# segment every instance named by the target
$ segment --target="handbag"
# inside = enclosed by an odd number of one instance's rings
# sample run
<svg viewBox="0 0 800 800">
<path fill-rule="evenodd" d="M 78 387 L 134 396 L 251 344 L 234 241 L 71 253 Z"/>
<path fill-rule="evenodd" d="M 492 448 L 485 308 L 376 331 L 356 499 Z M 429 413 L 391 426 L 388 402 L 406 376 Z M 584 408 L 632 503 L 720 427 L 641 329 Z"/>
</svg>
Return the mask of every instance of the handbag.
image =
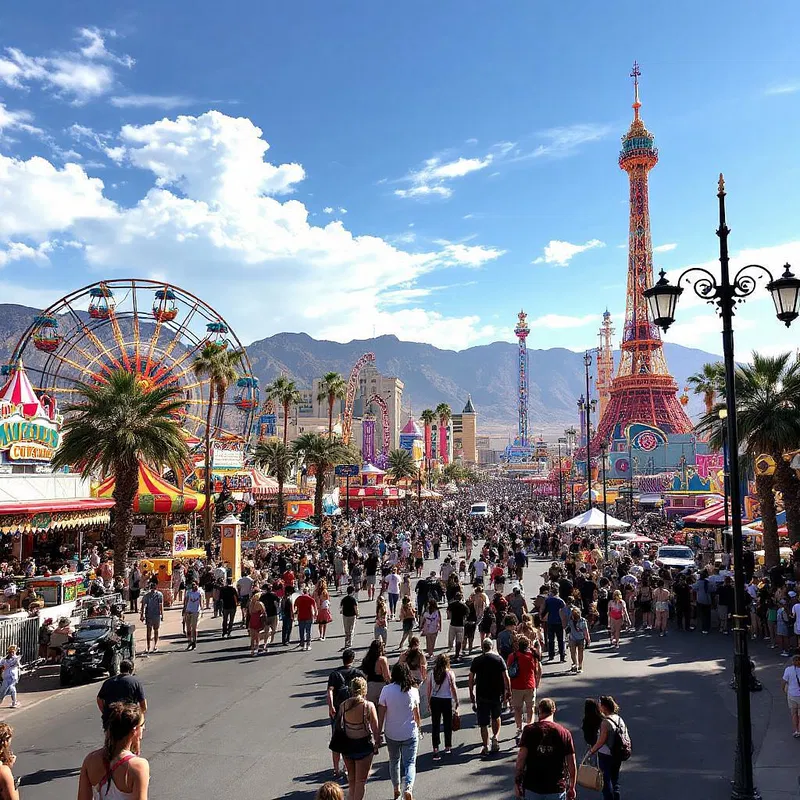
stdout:
<svg viewBox="0 0 800 800">
<path fill-rule="evenodd" d="M 345 732 L 343 722 L 343 712 L 341 706 L 335 717 L 331 738 L 329 744 L 329 748 L 333 753 L 344 754 L 348 752 L 350 741 Z"/>
<path fill-rule="evenodd" d="M 588 750 L 579 766 L 577 772 L 576 782 L 578 786 L 595 791 L 602 791 L 604 783 L 604 779 L 602 771 L 597 767 L 592 764 L 586 762 L 589 758 L 589 752 Z"/>
<path fill-rule="evenodd" d="M 509 678 L 512 679 L 518 677 L 520 668 L 518 657 L 515 656 L 509 664 L 507 669 Z"/>
<path fill-rule="evenodd" d="M 454 710 L 452 716 L 452 722 L 451 727 L 452 731 L 460 731 L 461 727 L 461 718 L 458 710 Z"/>
</svg>

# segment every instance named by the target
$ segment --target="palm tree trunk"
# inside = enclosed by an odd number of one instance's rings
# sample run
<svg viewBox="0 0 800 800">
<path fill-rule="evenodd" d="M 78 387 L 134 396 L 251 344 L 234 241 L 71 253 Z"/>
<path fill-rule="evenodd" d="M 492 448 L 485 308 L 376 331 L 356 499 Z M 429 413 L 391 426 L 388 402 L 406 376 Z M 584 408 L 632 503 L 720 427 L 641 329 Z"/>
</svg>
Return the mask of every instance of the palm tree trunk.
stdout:
<svg viewBox="0 0 800 800">
<path fill-rule="evenodd" d="M 125 575 L 127 567 L 127 558 L 132 539 L 133 513 L 133 508 L 138 486 L 138 465 L 130 466 L 116 463 L 114 470 L 115 478 L 115 485 L 113 496 L 115 501 L 114 516 L 114 570 L 116 575 Z"/>
<path fill-rule="evenodd" d="M 280 473 L 277 478 L 278 486 L 277 501 L 278 505 L 277 518 L 277 524 L 278 530 L 283 528 L 285 512 L 284 493 L 284 482 Z"/>
<path fill-rule="evenodd" d="M 203 517 L 204 523 L 204 540 L 211 543 L 213 527 L 212 520 L 211 497 L 211 429 L 213 410 L 213 389 L 209 383 L 209 403 L 207 414 L 205 433 L 205 479 L 204 486 L 205 504 Z"/>
<path fill-rule="evenodd" d="M 329 397 L 328 403 L 329 407 L 329 416 L 328 414 L 329 419 L 328 434 L 329 439 L 332 439 L 332 418 L 334 399 Z"/>
<path fill-rule="evenodd" d="M 284 413 L 284 429 L 283 442 L 286 447 L 288 440 L 288 419 L 289 407 L 288 403 L 284 403 L 283 407 Z"/>
<path fill-rule="evenodd" d="M 773 476 L 761 475 L 756 475 L 756 489 L 760 504 L 760 512 L 762 520 L 765 557 L 765 565 L 767 569 L 779 565 L 779 542 L 775 498 L 773 490 L 774 480 Z"/>
<path fill-rule="evenodd" d="M 789 538 L 791 545 L 800 542 L 800 482 L 790 464 L 780 456 L 776 457 L 776 482 L 782 494 L 786 517 Z"/>
<path fill-rule="evenodd" d="M 713 392 L 706 392 L 704 396 L 705 405 L 706 409 L 706 413 L 709 417 L 712 414 L 714 405 L 715 393 Z"/>
<path fill-rule="evenodd" d="M 315 498 L 315 515 L 314 513 L 315 524 L 321 529 L 323 517 L 323 499 L 325 475 L 323 471 L 318 470 L 316 475 Z"/>
</svg>

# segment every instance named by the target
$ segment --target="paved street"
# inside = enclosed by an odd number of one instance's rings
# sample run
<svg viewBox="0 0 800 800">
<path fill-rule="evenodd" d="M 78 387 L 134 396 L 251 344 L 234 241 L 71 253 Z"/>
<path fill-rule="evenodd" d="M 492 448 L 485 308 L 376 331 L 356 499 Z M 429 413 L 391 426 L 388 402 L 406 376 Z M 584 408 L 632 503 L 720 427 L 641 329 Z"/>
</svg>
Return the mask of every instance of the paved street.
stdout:
<svg viewBox="0 0 800 800">
<path fill-rule="evenodd" d="M 329 731 L 323 698 L 328 672 L 338 664 L 342 637 L 337 614 L 327 642 L 313 642 L 310 654 L 278 646 L 268 655 L 250 659 L 246 632 L 238 630 L 232 640 L 220 641 L 216 620 L 203 620 L 198 650 L 187 654 L 177 633 L 162 654 L 140 663 L 139 675 L 146 685 L 149 705 L 144 754 L 151 762 L 151 797 L 170 800 L 234 793 L 237 797 L 307 799 L 330 774 Z M 730 661 L 730 638 L 673 633 L 665 639 L 643 635 L 627 638 L 618 652 L 611 652 L 601 640 L 589 650 L 583 675 L 573 676 L 558 662 L 547 666 L 540 696 L 552 695 L 560 706 L 556 717 L 571 728 L 581 752 L 580 722 L 584 697 L 608 692 L 617 698 L 632 735 L 634 756 L 623 768 L 624 797 L 679 797 L 683 800 L 721 800 L 728 797 L 735 735 L 735 703 L 725 670 Z M 26 800 L 63 800 L 76 795 L 77 775 L 83 756 L 102 741 L 94 685 L 70 689 L 36 706 L 5 714 L 16 729 L 17 774 L 23 776 L 22 795 Z M 481 762 L 473 714 L 467 703 L 467 662 L 456 667 L 462 701 L 463 729 L 455 735 L 453 757 L 433 765 L 427 734 L 421 745 L 415 798 L 509 798 L 512 792 L 513 724 L 506 725 L 501 736 L 503 752 L 491 762 Z M 775 784 L 764 798 L 791 797 L 777 789 L 798 784 L 791 775 L 800 743 L 788 737 L 785 704 L 779 693 L 777 659 L 761 646 L 756 655 L 773 666 L 759 671 L 766 691 L 753 695 L 757 747 L 769 729 L 767 755 L 780 769 L 765 773 Z M 377 757 L 366 797 L 391 797 L 385 750 Z M 370 640 L 372 613 L 358 623 L 356 643 L 360 658 Z M 536 587 L 546 562 L 533 562 L 525 575 L 527 596 Z M 400 625 L 392 623 L 389 654 L 396 657 Z M 36 696 L 22 694 L 23 701 L 34 702 Z"/>
</svg>

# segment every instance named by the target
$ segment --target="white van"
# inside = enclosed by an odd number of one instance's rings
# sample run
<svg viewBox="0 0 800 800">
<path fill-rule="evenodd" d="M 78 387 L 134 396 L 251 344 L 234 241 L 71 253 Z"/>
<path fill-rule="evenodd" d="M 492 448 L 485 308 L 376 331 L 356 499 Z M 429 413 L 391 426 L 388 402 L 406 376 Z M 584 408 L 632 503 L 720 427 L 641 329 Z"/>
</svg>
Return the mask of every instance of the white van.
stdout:
<svg viewBox="0 0 800 800">
<path fill-rule="evenodd" d="M 469 516 L 474 517 L 489 517 L 491 516 L 487 502 L 479 502 L 472 504 L 469 514 Z"/>
</svg>

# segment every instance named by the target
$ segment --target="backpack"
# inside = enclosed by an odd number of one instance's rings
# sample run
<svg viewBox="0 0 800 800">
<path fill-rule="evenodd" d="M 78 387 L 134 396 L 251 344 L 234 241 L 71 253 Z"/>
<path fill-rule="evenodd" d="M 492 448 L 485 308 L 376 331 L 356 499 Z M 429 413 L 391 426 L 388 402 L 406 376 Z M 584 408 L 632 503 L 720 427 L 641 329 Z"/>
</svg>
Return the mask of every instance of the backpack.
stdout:
<svg viewBox="0 0 800 800">
<path fill-rule="evenodd" d="M 333 698 L 334 708 L 338 711 L 343 703 L 347 700 L 351 698 L 351 693 L 348 679 L 342 671 L 337 670 L 336 673 L 342 683 L 334 689 Z"/>
<path fill-rule="evenodd" d="M 610 718 L 608 719 L 614 730 L 614 736 L 610 748 L 611 754 L 615 761 L 620 763 L 629 760 L 632 754 L 632 747 L 630 737 L 625 724 L 621 717 L 617 715 L 618 722 L 613 722 Z"/>
</svg>

